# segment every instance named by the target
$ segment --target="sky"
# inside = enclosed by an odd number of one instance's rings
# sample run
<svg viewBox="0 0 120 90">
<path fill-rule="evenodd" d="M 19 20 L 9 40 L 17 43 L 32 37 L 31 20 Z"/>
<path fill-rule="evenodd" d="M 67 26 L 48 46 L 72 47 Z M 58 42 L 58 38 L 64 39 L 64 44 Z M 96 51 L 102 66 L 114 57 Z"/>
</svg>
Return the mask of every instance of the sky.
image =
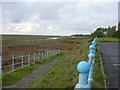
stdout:
<svg viewBox="0 0 120 90">
<path fill-rule="evenodd" d="M 70 1 L 60 0 L 62 1 L 56 0 L 49 1 L 47 0 L 43 1 L 33 0 L 25 0 L 27 1 L 21 0 L 13 0 L 8 2 L 8 0 L 5 0 L 0 3 L 0 20 L 2 20 L 2 22 L 0 22 L 0 33 L 5 34 L 27 34 L 46 35 L 64 35 L 81 34 L 88 34 L 93 33 L 96 29 L 97 28 L 102 27 L 106 27 L 111 26 L 118 25 L 118 0 L 106 0 L 106 2 L 103 1 L 105 0 L 83 0 L 85 1 L 79 0 L 68 0 Z"/>
</svg>

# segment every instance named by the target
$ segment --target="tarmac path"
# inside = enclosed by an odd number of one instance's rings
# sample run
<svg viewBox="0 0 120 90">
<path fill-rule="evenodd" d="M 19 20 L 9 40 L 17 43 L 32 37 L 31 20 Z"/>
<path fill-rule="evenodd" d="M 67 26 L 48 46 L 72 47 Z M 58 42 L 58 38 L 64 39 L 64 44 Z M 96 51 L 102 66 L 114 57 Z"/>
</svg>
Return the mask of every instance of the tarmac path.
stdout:
<svg viewBox="0 0 120 90">
<path fill-rule="evenodd" d="M 39 79 L 46 73 L 55 65 L 57 64 L 58 60 L 59 59 L 56 59 L 47 64 L 45 64 L 41 66 L 35 70 L 31 73 L 27 75 L 23 78 L 15 83 L 16 84 L 10 85 L 3 87 L 3 89 L 8 88 L 26 88 L 30 85 L 35 81 Z"/>
<path fill-rule="evenodd" d="M 101 51 L 104 61 L 106 69 L 106 72 L 110 79 L 109 89 L 110 88 L 120 88 L 120 81 L 119 83 L 120 79 L 120 67 L 119 69 L 120 65 L 120 61 L 119 58 L 120 58 L 119 54 L 120 50 L 119 52 L 120 46 L 119 47 L 120 43 L 116 42 L 100 42 L 100 45 Z"/>
</svg>

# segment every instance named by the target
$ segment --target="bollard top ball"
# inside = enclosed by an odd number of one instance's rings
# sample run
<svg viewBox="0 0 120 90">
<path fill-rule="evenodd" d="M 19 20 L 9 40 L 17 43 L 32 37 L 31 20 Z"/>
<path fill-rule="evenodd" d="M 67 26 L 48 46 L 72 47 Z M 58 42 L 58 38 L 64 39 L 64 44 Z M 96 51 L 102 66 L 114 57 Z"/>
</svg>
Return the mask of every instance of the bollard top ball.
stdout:
<svg viewBox="0 0 120 90">
<path fill-rule="evenodd" d="M 87 73 L 89 71 L 90 65 L 85 61 L 81 61 L 77 66 L 77 70 L 81 73 Z"/>
<path fill-rule="evenodd" d="M 91 49 L 95 49 L 95 46 L 94 45 L 90 45 L 89 48 Z"/>
</svg>

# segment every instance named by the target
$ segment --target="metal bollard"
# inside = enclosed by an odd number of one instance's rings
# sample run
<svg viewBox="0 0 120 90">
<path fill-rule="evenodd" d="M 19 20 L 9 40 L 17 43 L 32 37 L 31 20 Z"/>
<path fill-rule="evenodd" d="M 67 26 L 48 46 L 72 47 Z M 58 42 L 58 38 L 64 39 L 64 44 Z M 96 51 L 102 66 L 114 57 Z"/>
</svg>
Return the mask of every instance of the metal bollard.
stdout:
<svg viewBox="0 0 120 90">
<path fill-rule="evenodd" d="M 87 62 L 83 61 L 81 62 L 77 65 L 77 69 L 79 73 L 80 71 L 79 77 L 79 81 L 77 85 L 75 86 L 75 90 L 77 90 L 77 88 L 89 88 L 89 86 L 87 84 L 87 78 L 90 67 L 90 66 Z"/>
</svg>

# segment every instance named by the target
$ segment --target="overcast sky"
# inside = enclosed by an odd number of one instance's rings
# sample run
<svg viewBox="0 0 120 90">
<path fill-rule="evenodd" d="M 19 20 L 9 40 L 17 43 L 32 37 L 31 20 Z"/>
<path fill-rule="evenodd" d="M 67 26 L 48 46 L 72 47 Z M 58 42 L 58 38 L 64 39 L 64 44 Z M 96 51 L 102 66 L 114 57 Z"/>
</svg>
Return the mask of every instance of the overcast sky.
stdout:
<svg viewBox="0 0 120 90">
<path fill-rule="evenodd" d="M 94 32 L 96 28 L 100 27 L 104 27 L 113 26 L 118 24 L 118 4 L 117 0 L 113 1 L 111 0 L 107 2 L 105 2 L 98 0 L 98 2 L 95 2 L 95 0 L 91 0 L 91 2 L 85 1 L 87 2 L 77 1 L 79 0 L 72 2 L 55 2 L 55 0 L 52 2 L 34 2 L 31 0 L 28 0 L 33 2 L 4 2 L 0 3 L 2 10 L 0 10 L 0 13 L 2 13 L 2 29 L 1 33 L 6 33 L 11 34 L 9 33 L 20 34 L 30 34 L 49 35 L 62 35 L 81 34 L 88 34 Z M 1 15 L 0 18 L 1 20 Z"/>
</svg>

